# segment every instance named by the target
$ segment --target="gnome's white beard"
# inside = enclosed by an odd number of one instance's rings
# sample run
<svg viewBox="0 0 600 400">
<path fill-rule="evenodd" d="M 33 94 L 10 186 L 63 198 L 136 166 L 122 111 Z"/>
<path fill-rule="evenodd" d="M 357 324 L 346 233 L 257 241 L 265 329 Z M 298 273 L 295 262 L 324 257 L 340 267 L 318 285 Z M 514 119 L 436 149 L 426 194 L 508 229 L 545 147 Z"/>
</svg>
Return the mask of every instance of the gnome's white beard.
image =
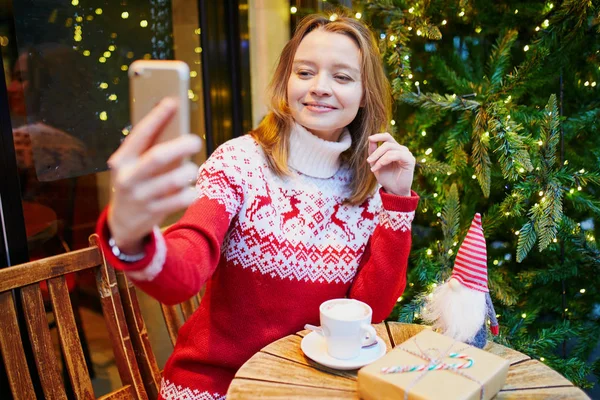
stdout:
<svg viewBox="0 0 600 400">
<path fill-rule="evenodd" d="M 459 341 L 466 342 L 472 340 L 484 324 L 486 312 L 486 302 L 484 293 L 466 287 L 461 284 L 459 290 L 453 290 L 450 286 L 448 281 L 435 289 L 432 297 L 428 297 L 422 315 L 423 320 L 433 325 L 434 329 L 440 329 L 442 333 Z"/>
</svg>

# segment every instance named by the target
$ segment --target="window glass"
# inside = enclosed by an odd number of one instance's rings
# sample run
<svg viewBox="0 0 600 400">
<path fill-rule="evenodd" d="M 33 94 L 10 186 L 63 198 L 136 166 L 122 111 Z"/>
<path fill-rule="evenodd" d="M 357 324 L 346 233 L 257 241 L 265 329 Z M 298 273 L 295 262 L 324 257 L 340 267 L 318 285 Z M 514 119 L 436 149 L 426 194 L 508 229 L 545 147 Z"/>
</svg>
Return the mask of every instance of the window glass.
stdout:
<svg viewBox="0 0 600 400">
<path fill-rule="evenodd" d="M 100 212 L 109 199 L 109 179 L 106 161 L 130 131 L 128 68 L 135 59 L 181 59 L 188 63 L 191 71 L 190 88 L 192 132 L 203 133 L 200 32 L 197 5 L 195 0 L 101 1 L 81 0 L 22 0 L 18 1 L 0 0 L 0 42 L 6 75 L 14 143 L 19 171 L 30 258 L 42 257 L 85 246 Z M 200 156 L 194 161 L 201 162 L 205 157 Z"/>
</svg>

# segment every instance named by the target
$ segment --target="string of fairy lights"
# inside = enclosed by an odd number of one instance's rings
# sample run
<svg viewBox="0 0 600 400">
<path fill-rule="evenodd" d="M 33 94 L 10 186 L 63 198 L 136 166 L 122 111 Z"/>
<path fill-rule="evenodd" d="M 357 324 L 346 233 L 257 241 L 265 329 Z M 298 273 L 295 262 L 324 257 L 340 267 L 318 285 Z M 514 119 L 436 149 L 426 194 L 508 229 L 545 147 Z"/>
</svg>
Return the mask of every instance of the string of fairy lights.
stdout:
<svg viewBox="0 0 600 400">
<path fill-rule="evenodd" d="M 97 83 L 97 89 L 105 95 L 107 103 L 116 103 L 120 98 L 114 89 L 126 76 L 130 63 L 137 58 L 146 60 L 167 58 L 173 46 L 166 38 L 170 37 L 171 31 L 167 28 L 170 24 L 170 6 L 170 0 L 152 0 L 148 2 L 149 15 L 136 15 L 128 6 L 126 1 L 121 1 L 119 6 L 124 7 L 119 15 L 121 20 L 133 23 L 132 27 L 137 26 L 140 30 L 151 29 L 152 33 L 151 43 L 152 51 L 138 54 L 131 50 L 119 55 L 117 59 L 123 63 L 114 67 L 115 71 L 121 71 L 122 76 L 113 76 L 111 81 L 102 81 Z M 97 64 L 107 65 L 114 58 L 119 46 L 118 42 L 119 36 L 116 32 L 110 32 L 105 48 L 99 47 L 96 39 L 93 44 L 86 44 L 84 38 L 84 30 L 87 24 L 98 18 L 105 18 L 105 11 L 102 7 L 84 6 L 80 0 L 71 0 L 71 5 L 74 9 L 72 15 L 65 20 L 65 27 L 72 29 L 73 49 L 77 51 L 84 57 L 97 57 Z M 199 96 L 194 89 L 197 85 L 192 84 L 187 96 L 193 101 L 197 101 Z M 97 115 L 100 121 L 107 121 L 110 116 L 108 110 L 98 110 Z M 95 26 L 92 30 L 95 39 L 104 31 Z M 191 78 L 198 78 L 199 74 L 195 69 L 189 72 Z M 199 46 L 195 46 L 194 52 L 199 55 L 203 49 Z M 108 30 L 112 21 L 106 19 L 104 28 Z M 200 28 L 194 28 L 193 35 L 200 35 Z M 130 129 L 126 127 L 122 131 L 123 135 L 127 135 Z"/>
</svg>

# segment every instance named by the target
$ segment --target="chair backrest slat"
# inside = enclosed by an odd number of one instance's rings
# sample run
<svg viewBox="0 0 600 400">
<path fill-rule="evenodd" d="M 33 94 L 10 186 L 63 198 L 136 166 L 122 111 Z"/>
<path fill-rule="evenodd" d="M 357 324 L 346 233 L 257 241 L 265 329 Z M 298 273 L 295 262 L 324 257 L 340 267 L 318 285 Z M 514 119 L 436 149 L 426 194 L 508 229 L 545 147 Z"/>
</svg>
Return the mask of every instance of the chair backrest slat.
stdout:
<svg viewBox="0 0 600 400">
<path fill-rule="evenodd" d="M 175 307 L 177 306 L 169 306 L 161 303 L 161 307 L 165 321 L 167 329 L 173 346 L 175 346 L 176 340 L 177 340 L 178 332 L 182 325 L 181 319 Z"/>
<path fill-rule="evenodd" d="M 156 399 L 160 391 L 161 373 L 149 340 L 147 329 L 143 318 L 135 289 L 131 282 L 127 279 L 122 271 L 115 271 L 116 275 L 122 302 L 133 345 L 135 351 L 136 359 L 142 375 L 143 383 L 149 398 Z"/>
<path fill-rule="evenodd" d="M 48 285 L 49 293 L 58 330 L 61 347 L 64 356 L 65 364 L 76 399 L 85 399 L 94 398 L 94 392 L 82 349 L 70 300 L 67 284 L 64 275 L 48 280 Z"/>
<path fill-rule="evenodd" d="M 135 393 L 135 397 L 139 399 L 147 399 L 141 374 L 136 363 L 136 357 L 130 335 L 119 291 L 116 277 L 113 269 L 104 266 L 96 270 L 96 280 L 99 290 L 101 303 L 104 314 L 111 316 L 107 320 L 107 327 L 115 355 L 116 364 L 123 384 L 131 386 Z"/>
<path fill-rule="evenodd" d="M 21 290 L 22 305 L 26 320 L 27 328 L 38 372 L 45 398 L 50 399 L 66 400 L 67 398 L 62 380 L 58 363 L 56 357 L 46 315 L 43 299 L 39 284 L 36 283 L 25 287 Z"/>
<path fill-rule="evenodd" d="M 98 400 L 126 400 L 135 399 L 136 397 L 135 391 L 131 385 L 128 385 L 123 387 L 108 395 L 98 398 Z"/>
<path fill-rule="evenodd" d="M 185 320 L 187 321 L 191 316 L 194 312 L 196 310 L 197 306 L 194 302 L 195 298 L 193 297 L 181 303 L 181 308 L 184 319 Z"/>
<path fill-rule="evenodd" d="M 84 270 L 102 264 L 101 254 L 96 247 L 89 247 L 87 248 L 34 261 L 8 268 L 2 269 L 2 280 L 0 280 L 0 292 L 15 289 L 33 283 L 74 272 Z"/>
<path fill-rule="evenodd" d="M 0 320 L 2 323 L 0 331 L 0 351 L 2 355 L 10 387 L 15 400 L 28 400 L 37 398 L 32 384 L 22 343 L 12 292 L 7 291 L 5 292 L 0 292 Z"/>
</svg>

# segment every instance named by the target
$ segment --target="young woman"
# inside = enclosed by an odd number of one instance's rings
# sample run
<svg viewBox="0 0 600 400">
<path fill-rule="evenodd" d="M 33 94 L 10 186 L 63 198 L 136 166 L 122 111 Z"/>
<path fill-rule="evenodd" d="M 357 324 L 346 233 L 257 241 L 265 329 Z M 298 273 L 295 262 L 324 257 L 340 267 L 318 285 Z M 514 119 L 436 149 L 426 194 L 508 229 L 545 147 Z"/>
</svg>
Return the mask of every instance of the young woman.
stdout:
<svg viewBox="0 0 600 400">
<path fill-rule="evenodd" d="M 271 111 L 255 131 L 221 145 L 200 168 L 194 193 L 186 185 L 196 176 L 193 164 L 167 169 L 201 148 L 196 136 L 179 138 L 169 143 L 153 145 L 153 139 L 172 114 L 174 106 L 166 100 L 141 122 L 110 160 L 114 187 L 108 211 L 101 216 L 98 227 L 112 264 L 123 269 L 140 288 L 164 303 L 177 303 L 195 295 L 206 282 L 207 288 L 199 309 L 180 330 L 175 350 L 165 367 L 161 398 L 222 399 L 237 369 L 258 350 L 273 341 L 302 329 L 306 323 L 318 324 L 320 304 L 325 300 L 348 296 L 368 303 L 373 308 L 373 322 L 381 322 L 391 311 L 406 282 L 406 270 L 411 241 L 411 223 L 419 198 L 411 189 L 415 160 L 410 151 L 384 132 L 390 117 L 390 92 L 373 34 L 360 21 L 342 17 L 333 22 L 321 16 L 305 17 L 283 51 L 271 85 Z M 168 213 L 189 205 L 184 217 L 162 235 L 156 227 Z"/>
</svg>

